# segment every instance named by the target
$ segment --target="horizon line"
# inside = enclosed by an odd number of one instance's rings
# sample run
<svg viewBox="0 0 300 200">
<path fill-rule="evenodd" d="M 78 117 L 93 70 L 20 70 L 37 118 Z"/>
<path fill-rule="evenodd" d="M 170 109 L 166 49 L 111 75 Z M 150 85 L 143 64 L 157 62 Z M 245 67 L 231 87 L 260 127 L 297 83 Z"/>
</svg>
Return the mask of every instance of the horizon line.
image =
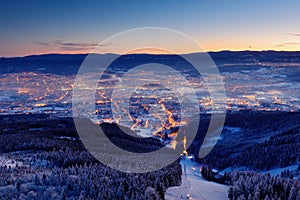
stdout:
<svg viewBox="0 0 300 200">
<path fill-rule="evenodd" d="M 296 51 L 288 50 L 274 50 L 270 49 L 264 50 L 248 50 L 250 49 L 244 50 L 233 50 L 226 49 L 222 50 L 212 51 L 194 52 L 191 52 L 178 54 L 158 53 L 146 53 L 148 52 L 122 54 L 114 53 L 110 52 L 106 53 L 65 53 L 53 52 L 37 54 L 30 54 L 19 56 L 1 56 L 0 59 L 11 58 L 21 58 L 33 56 L 53 55 L 87 55 L 91 54 L 100 55 L 107 55 L 111 54 L 116 55 L 185 55 L 201 53 L 212 53 L 231 52 L 235 53 L 242 52 L 276 52 L 297 53 L 299 52 L 300 54 L 300 50 L 294 50 Z"/>
</svg>

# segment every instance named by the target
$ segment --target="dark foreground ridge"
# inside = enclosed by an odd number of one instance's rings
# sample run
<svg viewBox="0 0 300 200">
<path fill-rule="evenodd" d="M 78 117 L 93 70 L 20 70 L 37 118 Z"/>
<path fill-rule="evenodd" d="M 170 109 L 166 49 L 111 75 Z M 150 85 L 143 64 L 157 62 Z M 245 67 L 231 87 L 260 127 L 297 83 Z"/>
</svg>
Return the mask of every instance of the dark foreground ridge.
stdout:
<svg viewBox="0 0 300 200">
<path fill-rule="evenodd" d="M 278 167 L 285 167 L 298 164 L 300 160 L 300 112 L 282 112 L 272 111 L 268 112 L 262 111 L 241 111 L 239 112 L 227 113 L 227 115 L 221 136 L 216 145 L 208 155 L 201 159 L 197 159 L 200 162 L 211 166 L 220 170 L 230 167 L 246 167 L 253 170 L 269 170 Z M 206 133 L 209 122 L 209 117 L 202 117 L 199 126 L 198 132 L 193 143 L 189 149 L 189 153 L 195 155 L 196 158 Z M 191 127 L 195 122 L 191 122 Z"/>
<path fill-rule="evenodd" d="M 117 171 L 106 166 L 97 161 L 83 146 L 74 126 L 72 118 L 52 118 L 51 116 L 43 114 L 27 115 L 1 116 L 0 137 L 0 198 L 3 199 L 117 199 L 164 199 L 164 193 L 168 187 L 181 185 L 181 168 L 178 161 L 160 170 L 148 173 L 138 174 Z M 118 133 L 119 129 L 115 125 L 109 124 L 103 124 L 102 128 L 107 131 L 109 138 L 121 147 L 126 145 L 128 150 L 135 151 L 151 151 L 162 146 L 157 140 L 150 138 L 146 139 L 124 136 Z"/>
<path fill-rule="evenodd" d="M 75 199 L 164 199 L 164 194 L 168 187 L 181 185 L 181 165 L 176 162 L 157 171 L 140 174 L 127 173 L 114 170 L 100 163 L 86 150 L 77 134 L 72 118 L 60 118 L 44 114 L 32 114 L 28 115 L 0 115 L 0 199 L 48 199 L 52 198 Z M 197 158 L 198 153 L 207 129 L 210 119 L 209 115 L 201 116 L 198 132 L 187 153 L 195 155 L 196 161 L 204 165 L 203 177 L 210 180 L 232 185 L 229 191 L 229 199 L 241 198 L 245 194 L 252 198 L 280 197 L 282 200 L 299 194 L 294 189 L 300 186 L 298 181 L 290 179 L 299 173 L 300 166 L 298 171 L 286 172 L 279 177 L 272 177 L 258 173 L 267 170 L 286 167 L 299 164 L 300 156 L 300 112 L 283 112 L 241 111 L 239 112 L 228 112 L 224 127 L 221 136 L 216 145 L 208 155 L 201 159 Z M 145 138 L 133 137 L 134 133 L 130 132 L 131 136 L 125 134 L 114 124 L 102 124 L 101 126 L 110 140 L 120 147 L 129 151 L 138 153 L 151 152 L 164 146 L 157 140 L 152 138 Z M 212 168 L 220 170 L 241 167 L 249 170 L 253 170 L 257 172 L 232 172 L 225 175 L 220 179 L 215 177 L 210 173 Z M 273 189 L 266 191 L 266 186 Z M 192 121 L 187 128 L 193 126 Z M 124 161 L 120 157 L 120 164 Z"/>
</svg>

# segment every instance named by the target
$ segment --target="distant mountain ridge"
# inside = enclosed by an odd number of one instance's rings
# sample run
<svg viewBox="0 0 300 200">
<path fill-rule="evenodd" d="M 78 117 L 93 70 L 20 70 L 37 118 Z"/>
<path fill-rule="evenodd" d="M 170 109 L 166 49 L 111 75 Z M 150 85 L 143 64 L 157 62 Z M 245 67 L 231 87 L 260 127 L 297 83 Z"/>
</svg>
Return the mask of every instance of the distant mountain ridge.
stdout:
<svg viewBox="0 0 300 200">
<path fill-rule="evenodd" d="M 66 75 L 76 74 L 80 66 L 88 54 L 45 54 L 43 55 L 33 55 L 22 57 L 5 58 L 5 57 L 0 58 L 0 74 L 9 73 L 32 72 L 50 73 Z M 217 52 L 208 52 L 211 57 L 217 66 L 227 66 L 240 64 L 271 63 L 295 63 L 300 65 L 300 51 L 291 52 L 283 51 L 221 51 Z M 132 54 L 128 55 L 123 55 L 119 58 L 126 57 L 126 61 L 130 60 L 137 63 L 141 61 L 154 60 L 167 60 L 172 57 L 179 56 L 175 55 L 161 54 L 163 55 L 149 54 Z M 113 54 L 95 54 L 101 59 Z M 184 55 L 194 57 L 202 53 L 192 53 Z M 181 60 L 175 59 L 178 63 L 180 65 Z"/>
</svg>

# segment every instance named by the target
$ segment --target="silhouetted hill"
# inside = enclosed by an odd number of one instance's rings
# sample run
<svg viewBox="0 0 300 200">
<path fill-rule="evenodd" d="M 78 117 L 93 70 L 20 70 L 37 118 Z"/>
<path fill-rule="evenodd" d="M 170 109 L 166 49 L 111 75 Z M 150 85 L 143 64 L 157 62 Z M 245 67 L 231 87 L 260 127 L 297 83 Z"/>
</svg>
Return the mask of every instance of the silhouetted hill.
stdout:
<svg viewBox="0 0 300 200">
<path fill-rule="evenodd" d="M 225 122 L 222 132 L 221 136 L 216 144 L 210 153 L 199 161 L 219 169 L 223 169 L 234 166 L 246 166 L 252 169 L 268 170 L 274 167 L 285 167 L 296 164 L 300 157 L 300 125 L 300 112 L 278 112 L 272 111 L 268 112 L 262 111 L 241 111 L 239 112 L 227 113 Z M 200 121 L 198 131 L 193 143 L 189 149 L 189 153 L 197 155 L 206 135 L 210 118 L 207 116 L 203 116 Z M 192 120 L 187 127 L 187 133 L 189 127 L 194 125 L 196 122 Z"/>
<path fill-rule="evenodd" d="M 6 58 L 0 58 L 0 73 L 36 72 L 62 74 L 75 74 L 88 54 L 47 54 L 45 55 L 34 55 L 22 57 Z M 245 63 L 251 66 L 249 67 L 254 67 L 253 65 L 261 63 L 296 63 L 300 64 L 300 52 L 272 51 L 222 51 L 218 52 L 208 52 L 218 67 L 230 66 L 232 70 L 234 66 L 240 67 L 239 64 L 246 67 Z M 162 55 L 140 54 L 132 54 L 128 55 L 124 55 L 117 59 L 117 61 L 113 63 L 114 67 L 120 67 L 124 69 L 141 64 L 143 64 L 154 61 L 158 63 L 172 65 L 178 66 L 182 68 L 188 65 L 180 56 L 172 55 Z M 112 54 L 96 54 L 100 58 L 104 58 Z M 199 53 L 187 54 L 194 59 Z"/>
<path fill-rule="evenodd" d="M 65 136 L 80 139 L 74 124 L 73 118 L 68 117 L 60 118 L 54 118 L 50 115 L 44 114 L 37 114 L 27 115 L 0 115 L 0 135 L 7 134 L 49 134 L 53 136 Z M 128 128 L 124 127 L 120 127 L 119 125 L 106 123 L 103 123 L 100 125 L 102 130 L 105 134 L 110 140 L 112 142 L 119 147 L 128 151 L 139 153 L 151 152 L 159 149 L 165 146 L 157 139 L 153 138 L 141 138 Z M 86 124 L 90 124 L 90 126 L 99 126 L 94 124 L 88 119 L 80 119 Z M 12 145 L 13 149 L 16 145 Z M 126 133 L 123 132 L 125 129 Z"/>
</svg>

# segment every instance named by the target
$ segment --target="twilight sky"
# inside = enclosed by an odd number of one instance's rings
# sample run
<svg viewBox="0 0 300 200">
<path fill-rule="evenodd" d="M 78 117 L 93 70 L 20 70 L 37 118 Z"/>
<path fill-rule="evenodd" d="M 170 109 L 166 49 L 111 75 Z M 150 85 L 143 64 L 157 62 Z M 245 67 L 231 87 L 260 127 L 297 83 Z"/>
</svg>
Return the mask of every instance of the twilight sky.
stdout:
<svg viewBox="0 0 300 200">
<path fill-rule="evenodd" d="M 173 29 L 185 33 L 193 38 L 207 51 L 232 50 L 295 50 L 300 51 L 300 0 L 294 0 L 287 1 L 281 0 L 253 0 L 249 1 L 233 0 L 192 0 L 188 1 L 164 0 L 136 0 L 104 1 L 53 0 L 49 1 L 43 0 L 39 1 L 33 0 L 0 0 L 0 57 L 7 57 L 49 53 L 87 53 L 96 45 L 110 36 L 117 33 L 128 29 L 153 26 Z M 103 53 L 113 52 L 118 54 L 118 44 L 107 44 L 103 49 Z M 182 53 L 194 51 L 185 49 Z M 183 47 L 185 44 L 178 44 L 178 48 Z M 158 37 L 156 42 L 161 42 Z"/>
</svg>

